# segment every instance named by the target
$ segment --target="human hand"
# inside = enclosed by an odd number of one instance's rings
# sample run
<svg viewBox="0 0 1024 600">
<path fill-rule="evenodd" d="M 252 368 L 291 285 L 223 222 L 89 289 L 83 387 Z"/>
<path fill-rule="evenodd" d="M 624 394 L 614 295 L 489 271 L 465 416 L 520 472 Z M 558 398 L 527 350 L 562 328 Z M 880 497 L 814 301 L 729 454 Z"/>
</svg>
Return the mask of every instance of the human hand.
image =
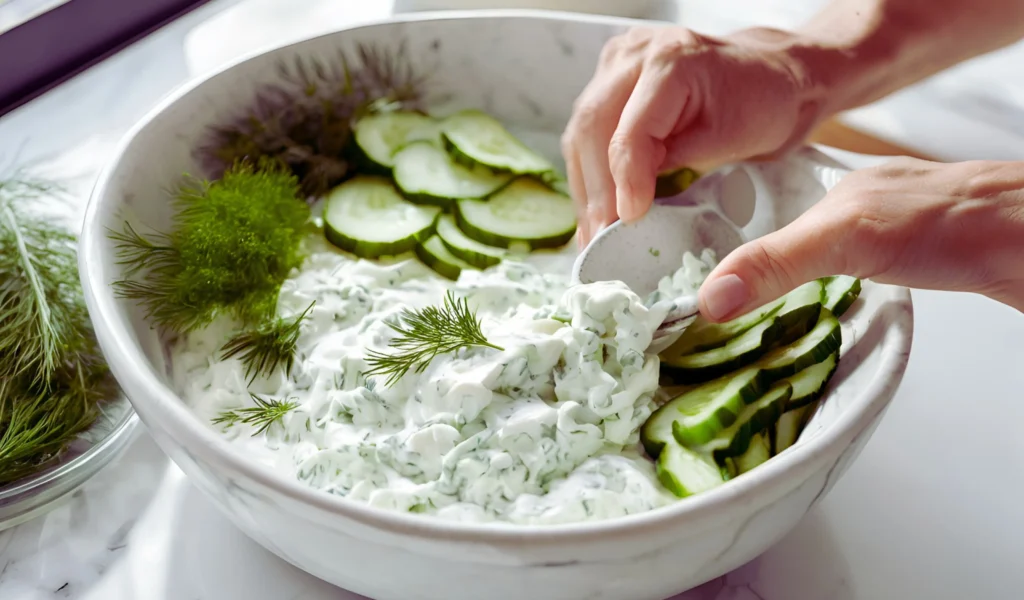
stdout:
<svg viewBox="0 0 1024 600">
<path fill-rule="evenodd" d="M 699 293 L 701 313 L 711 321 L 722 321 L 738 316 L 781 296 L 803 283 L 825 276 L 841 274 L 917 288 L 981 293 L 1024 312 L 1024 162 L 977 161 L 948 164 L 901 158 L 878 167 L 851 172 L 818 203 L 785 228 L 749 242 L 727 255 L 708 277 Z"/>
<path fill-rule="evenodd" d="M 792 34 L 766 29 L 750 29 L 719 39 L 699 35 L 681 27 L 636 28 L 606 43 L 594 76 L 577 101 L 561 142 L 571 193 L 577 203 L 580 245 L 586 245 L 593 235 L 616 219 L 633 220 L 645 214 L 653 201 L 657 174 L 686 165 L 701 171 L 727 162 L 755 158 L 768 158 L 801 141 L 819 118 L 819 103 L 801 65 L 787 52 L 794 40 Z"/>
</svg>

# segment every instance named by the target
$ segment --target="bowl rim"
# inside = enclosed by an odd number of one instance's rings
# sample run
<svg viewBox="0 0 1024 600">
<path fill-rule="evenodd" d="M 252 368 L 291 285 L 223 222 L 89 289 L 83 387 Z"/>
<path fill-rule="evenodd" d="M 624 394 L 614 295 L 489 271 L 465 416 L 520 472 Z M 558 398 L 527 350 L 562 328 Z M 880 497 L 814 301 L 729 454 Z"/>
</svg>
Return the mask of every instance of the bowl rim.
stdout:
<svg viewBox="0 0 1024 600">
<path fill-rule="evenodd" d="M 224 437 L 202 423 L 170 387 L 161 382 L 130 329 L 120 325 L 118 302 L 107 282 L 101 213 L 115 202 L 109 189 L 113 175 L 136 137 L 173 104 L 227 72 L 255 58 L 328 37 L 343 36 L 345 32 L 400 23 L 452 20 L 477 20 L 514 17 L 540 21 L 627 25 L 646 21 L 625 18 L 530 9 L 481 9 L 461 11 L 440 11 L 409 13 L 365 22 L 257 49 L 179 86 L 160 101 L 123 136 L 111 160 L 104 167 L 93 188 L 87 204 L 80 245 L 79 268 L 89 312 L 102 347 L 114 373 L 132 404 L 144 405 L 143 411 L 135 410 L 146 424 L 145 413 L 159 419 L 159 428 L 190 453 L 198 453 L 207 464 L 250 480 L 266 490 L 321 512 L 387 532 L 444 540 L 521 547 L 523 543 L 558 544 L 637 534 L 642 531 L 662 529 L 669 523 L 700 523 L 748 502 L 752 496 L 778 497 L 793 473 L 811 472 L 828 455 L 840 455 L 888 405 L 903 379 L 913 336 L 913 308 L 909 289 L 892 287 L 896 303 L 905 308 L 890 319 L 884 337 L 888 349 L 881 359 L 878 376 L 851 398 L 850 405 L 829 428 L 796 447 L 783 460 L 767 462 L 763 467 L 714 489 L 646 512 L 602 520 L 542 525 L 499 522 L 465 522 L 431 518 L 376 507 L 313 489 L 247 457 Z"/>
</svg>

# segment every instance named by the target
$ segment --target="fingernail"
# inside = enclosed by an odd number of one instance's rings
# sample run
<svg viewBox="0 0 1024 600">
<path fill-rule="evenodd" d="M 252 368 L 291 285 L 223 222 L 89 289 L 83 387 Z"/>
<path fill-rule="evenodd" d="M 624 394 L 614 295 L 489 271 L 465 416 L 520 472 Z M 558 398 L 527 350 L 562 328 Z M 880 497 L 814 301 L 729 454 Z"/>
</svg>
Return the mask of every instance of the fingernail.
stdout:
<svg viewBox="0 0 1024 600">
<path fill-rule="evenodd" d="M 732 273 L 713 280 L 703 292 L 704 302 L 709 317 L 716 320 L 724 318 L 743 306 L 750 299 L 750 290 L 743 280 Z"/>
</svg>

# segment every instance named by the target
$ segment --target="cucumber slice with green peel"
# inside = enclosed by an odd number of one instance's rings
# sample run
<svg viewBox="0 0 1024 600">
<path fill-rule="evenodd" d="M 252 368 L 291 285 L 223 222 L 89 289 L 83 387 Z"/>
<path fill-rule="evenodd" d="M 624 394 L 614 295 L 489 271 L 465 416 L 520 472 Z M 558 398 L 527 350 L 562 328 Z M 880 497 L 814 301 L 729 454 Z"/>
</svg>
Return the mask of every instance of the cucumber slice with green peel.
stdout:
<svg viewBox="0 0 1024 600">
<path fill-rule="evenodd" d="M 774 315 L 782 308 L 786 301 L 784 296 L 744 315 L 722 323 L 715 323 L 707 321 L 703 316 L 699 315 L 674 344 L 662 352 L 662 356 L 680 356 L 712 349 L 720 347 L 734 338 Z"/>
<path fill-rule="evenodd" d="M 446 148 L 457 161 L 470 165 L 482 165 L 494 169 L 519 174 L 546 174 L 554 171 L 553 165 L 546 159 L 532 150 L 509 132 L 502 123 L 493 117 L 477 110 L 464 110 L 445 118 L 441 124 L 442 137 Z"/>
<path fill-rule="evenodd" d="M 469 237 L 487 245 L 504 248 L 508 248 L 520 243 L 533 249 L 561 247 L 571 240 L 576 231 L 576 220 L 575 209 L 571 198 L 552 190 L 533 178 L 524 177 L 516 179 L 485 201 L 481 200 L 457 200 L 455 214 L 457 226 Z"/>
<path fill-rule="evenodd" d="M 403 146 L 394 155 L 393 175 L 396 184 L 406 198 L 417 203 L 448 207 L 452 206 L 457 199 L 481 199 L 489 196 L 509 183 L 514 176 L 506 173 L 496 173 L 484 167 L 469 167 L 456 163 L 444 149 L 427 141 L 417 141 Z"/>
<path fill-rule="evenodd" d="M 772 444 L 776 454 L 793 445 L 798 438 L 809 415 L 816 407 L 838 365 L 839 355 L 838 349 L 824 360 L 808 367 L 785 379 L 793 388 L 793 393 L 789 401 L 786 412 L 780 418 L 773 436 Z"/>
<path fill-rule="evenodd" d="M 658 455 L 665 444 L 675 440 L 686 446 L 696 446 L 710 441 L 721 431 L 733 424 L 746 405 L 759 397 L 763 390 L 763 375 L 757 369 L 749 369 L 730 377 L 707 383 L 672 399 L 654 412 L 642 426 L 640 438 L 648 454 L 653 457 Z"/>
<path fill-rule="evenodd" d="M 822 308 L 817 322 L 812 329 L 802 337 L 789 344 L 773 349 L 754 364 L 758 367 L 766 371 L 766 375 L 771 382 L 794 375 L 808 367 L 822 362 L 840 349 L 842 342 L 841 326 L 839 320 L 826 309 Z"/>
<path fill-rule="evenodd" d="M 441 208 L 414 204 L 405 200 L 390 181 L 383 177 L 362 175 L 353 178 L 337 187 L 328 194 L 323 214 L 325 235 L 332 244 L 361 258 L 373 258 L 401 254 L 413 250 L 419 242 L 432 235 Z"/>
<path fill-rule="evenodd" d="M 402 147 L 415 140 L 425 140 L 440 146 L 440 124 L 436 119 L 418 112 L 408 111 L 394 111 L 371 114 L 360 119 L 353 125 L 353 136 L 356 145 L 365 159 L 382 169 L 389 170 L 394 166 L 394 154 Z"/>
<path fill-rule="evenodd" d="M 802 430 L 806 414 L 815 405 L 809 404 L 786 412 L 780 417 L 775 429 L 772 443 L 774 454 L 779 454 L 795 444 Z"/>
<path fill-rule="evenodd" d="M 815 281 L 799 287 L 786 295 L 782 306 L 774 315 L 762 320 L 722 345 L 708 350 L 683 354 L 670 353 L 666 350 L 661 354 L 662 368 L 668 371 L 680 383 L 697 383 L 710 380 L 752 364 L 776 346 L 790 343 L 804 335 L 816 324 L 821 311 L 821 282 Z"/>
<path fill-rule="evenodd" d="M 832 312 L 836 317 L 840 317 L 849 309 L 859 296 L 862 289 L 862 283 L 859 278 L 843 275 L 824 278 L 824 306 Z"/>
<path fill-rule="evenodd" d="M 453 217 L 449 215 L 442 215 L 438 221 L 436 231 L 441 240 L 450 252 L 463 261 L 479 269 L 484 269 L 496 265 L 509 254 L 508 250 L 487 245 L 466 236 L 456 224 Z"/>
<path fill-rule="evenodd" d="M 750 471 L 771 459 L 771 452 L 767 437 L 765 434 L 759 434 L 752 438 L 747 451 L 735 460 L 737 473 L 741 475 Z"/>
<path fill-rule="evenodd" d="M 708 458 L 675 443 L 668 443 L 660 454 L 655 464 L 657 476 L 662 485 L 672 493 L 681 498 L 701 493 L 725 483 L 726 479 L 720 467 Z"/>
<path fill-rule="evenodd" d="M 839 357 L 838 349 L 820 362 L 807 367 L 786 379 L 794 388 L 793 396 L 790 400 L 788 408 L 792 410 L 815 402 L 822 396 L 828 383 L 838 367 Z"/>
<path fill-rule="evenodd" d="M 692 169 L 684 167 L 677 170 L 659 175 L 656 180 L 655 194 L 655 198 L 663 198 L 678 195 L 684 191 L 695 181 L 699 178 L 699 174 Z"/>
<path fill-rule="evenodd" d="M 792 386 L 786 383 L 775 386 L 743 410 L 732 425 L 722 430 L 708 443 L 695 448 L 699 452 L 711 455 L 718 464 L 724 465 L 727 458 L 736 458 L 746 453 L 753 437 L 773 430 L 786 409 L 793 392 Z"/>
<path fill-rule="evenodd" d="M 452 254 L 437 235 L 434 235 L 415 247 L 415 253 L 422 262 L 439 274 L 451 280 L 458 280 L 462 271 L 467 269 L 472 270 L 473 266 L 461 260 Z"/>
</svg>

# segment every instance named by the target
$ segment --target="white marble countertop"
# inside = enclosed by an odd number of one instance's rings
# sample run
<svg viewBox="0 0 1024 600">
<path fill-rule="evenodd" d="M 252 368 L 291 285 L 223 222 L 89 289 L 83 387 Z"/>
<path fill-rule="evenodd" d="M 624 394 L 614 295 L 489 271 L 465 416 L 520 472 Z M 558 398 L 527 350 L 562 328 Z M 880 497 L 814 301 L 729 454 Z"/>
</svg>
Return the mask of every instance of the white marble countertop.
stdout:
<svg viewBox="0 0 1024 600">
<path fill-rule="evenodd" d="M 1024 554 L 1024 476 L 1024 446 L 1015 426 L 1024 420 L 1020 391 L 1024 386 L 1024 318 L 1012 310 L 975 296 L 915 291 L 915 344 L 903 386 L 866 450 L 831 494 L 783 541 L 749 565 L 678 600 L 944 600 L 1021 598 L 1024 580 L 1017 563 Z M 222 517 L 140 431 L 131 448 L 66 503 L 46 516 L 0 534 L 0 599 L 73 598 L 77 600 L 343 600 L 356 597 L 296 570 L 257 546 Z M 61 173 L 74 175 L 83 194 L 122 133 L 163 95 L 190 76 L 263 44 L 387 15 L 391 1 L 291 0 L 286 5 L 267 0 L 216 0 L 0 120 L 0 165 L 11 160 L 42 160 Z M 1017 83 L 994 79 L 1022 58 L 1019 46 L 961 69 L 958 76 L 930 82 L 892 100 L 850 115 L 850 121 L 905 145 L 914 146 L 947 159 L 1024 157 L 1024 76 Z M 696 28 L 711 31 L 756 20 L 763 14 L 732 9 L 727 19 L 710 12 L 715 0 L 689 0 L 679 14 Z M 805 0 L 763 17 L 777 26 L 798 21 L 823 0 Z M 784 4 L 781 0 L 741 0 L 762 11 Z M 942 116 L 941 126 L 925 124 L 921 116 Z M 981 89 L 993 91 L 990 98 L 977 99 Z"/>
</svg>

